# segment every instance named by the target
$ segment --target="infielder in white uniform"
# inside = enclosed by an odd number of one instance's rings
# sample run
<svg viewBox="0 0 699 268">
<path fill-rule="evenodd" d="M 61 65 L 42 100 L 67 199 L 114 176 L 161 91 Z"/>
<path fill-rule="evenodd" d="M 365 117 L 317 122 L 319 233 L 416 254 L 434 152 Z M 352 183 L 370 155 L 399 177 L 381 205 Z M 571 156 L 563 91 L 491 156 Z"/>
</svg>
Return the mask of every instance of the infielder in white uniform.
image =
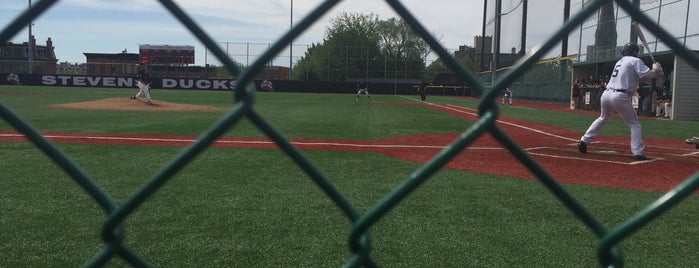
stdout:
<svg viewBox="0 0 699 268">
<path fill-rule="evenodd" d="M 504 91 L 501 101 L 501 105 L 502 103 L 504 105 L 509 99 L 509 105 L 512 105 L 512 100 L 513 96 L 512 95 L 512 91 L 509 89 L 511 88 L 506 88 Z"/>
<path fill-rule="evenodd" d="M 644 155 L 644 144 L 642 138 L 642 130 L 635 110 L 632 105 L 631 101 L 638 87 L 640 80 L 649 79 L 663 75 L 662 67 L 657 63 L 653 63 L 652 70 L 641 60 L 637 56 L 639 49 L 638 45 L 634 43 L 627 43 L 621 51 L 623 57 L 616 63 L 612 72 L 611 77 L 601 97 L 601 115 L 591 125 L 578 143 L 578 148 L 581 153 L 587 153 L 587 144 L 591 143 L 600 132 L 615 112 L 618 113 L 630 129 L 631 135 L 631 149 L 634 159 L 639 160 L 648 160 L 649 158 Z"/>
</svg>

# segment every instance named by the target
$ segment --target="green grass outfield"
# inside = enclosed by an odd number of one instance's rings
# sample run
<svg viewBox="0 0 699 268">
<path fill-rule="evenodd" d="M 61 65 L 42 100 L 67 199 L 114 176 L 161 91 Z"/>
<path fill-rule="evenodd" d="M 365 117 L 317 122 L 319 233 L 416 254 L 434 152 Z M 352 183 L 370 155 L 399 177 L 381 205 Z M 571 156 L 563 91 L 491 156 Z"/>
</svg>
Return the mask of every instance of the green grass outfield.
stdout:
<svg viewBox="0 0 699 268">
<path fill-rule="evenodd" d="M 351 256 L 347 243 L 352 223 L 294 163 L 278 149 L 208 148 L 145 202 L 125 223 L 126 244 L 155 267 L 341 267 Z M 371 228 L 372 258 L 384 267 L 598 267 L 596 252 L 599 239 L 539 182 L 447 169 L 441 170 Z M 72 267 L 81 266 L 98 254 L 102 246 L 100 230 L 106 217 L 101 208 L 68 176 L 30 143 L 4 143 L 0 144 L 0 267 Z M 254 109 L 287 138 L 368 140 L 407 135 L 462 132 L 471 122 L 424 107 L 403 105 L 369 105 L 364 95 L 356 102 L 354 94 L 313 94 L 257 93 Z M 48 107 L 55 104 L 131 96 L 137 89 L 103 89 L 0 86 L 0 101 L 42 131 L 191 135 L 201 135 L 227 111 L 191 112 L 139 111 L 91 111 Z M 184 148 L 173 147 L 61 144 L 57 145 L 116 201 L 122 204 Z M 372 153 L 303 150 L 304 154 L 360 212 L 367 211 L 421 165 Z M 694 195 L 623 242 L 626 267 L 699 267 L 699 228 L 696 223 L 699 199 Z M 564 187 L 608 227 L 615 227 L 660 197 L 663 193 L 568 185 Z M 505 106 L 501 114 L 583 132 L 596 115 L 527 109 Z M 234 105 L 232 92 L 153 90 L 153 100 L 230 108 Z M 651 120 L 642 122 L 645 137 L 683 138 L 699 135 L 699 122 Z M 260 137 L 265 136 L 244 119 L 226 134 L 231 136 Z M 430 95 L 428 101 L 477 108 L 477 101 Z M 373 102 L 417 104 L 416 96 L 373 96 Z M 619 120 L 612 120 L 601 135 L 628 135 L 628 128 Z M 118 257 L 109 262 L 110 267 L 128 266 Z M 0 130 L 12 129 L 7 122 L 0 120 Z"/>
</svg>

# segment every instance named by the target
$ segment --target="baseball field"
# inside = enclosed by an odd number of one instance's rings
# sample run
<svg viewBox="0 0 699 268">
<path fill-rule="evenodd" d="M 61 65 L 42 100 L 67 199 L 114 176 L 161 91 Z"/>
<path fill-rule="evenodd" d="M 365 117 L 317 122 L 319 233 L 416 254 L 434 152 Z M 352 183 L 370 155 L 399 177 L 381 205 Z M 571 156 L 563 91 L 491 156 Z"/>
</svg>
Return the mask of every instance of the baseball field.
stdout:
<svg viewBox="0 0 699 268">
<path fill-rule="evenodd" d="M 351 94 L 315 94 L 258 92 L 252 105 L 255 117 L 267 123 L 294 148 L 285 148 L 266 135 L 269 131 L 246 115 L 231 123 L 222 135 L 188 161 L 179 161 L 237 107 L 232 92 L 171 90 L 153 90 L 154 106 L 129 98 L 136 89 L 75 88 L 0 86 L 0 103 L 4 108 L 0 125 L 0 267 L 74 267 L 95 263 L 119 268 L 144 263 L 157 267 L 340 267 L 351 262 L 361 247 L 374 263 L 385 267 L 597 267 L 600 237 L 500 142 L 487 132 L 399 199 L 394 195 L 434 166 L 428 164 L 477 122 L 479 99 L 459 97 L 430 96 L 422 103 L 419 96 L 373 95 L 371 100 Z M 585 155 L 578 152 L 576 142 L 598 114 L 593 111 L 570 111 L 566 105 L 516 101 L 511 105 L 502 106 L 496 125 L 535 161 L 587 212 L 609 230 L 621 226 L 699 171 L 699 149 L 684 143 L 685 138 L 699 135 L 699 122 L 641 118 L 648 161 L 636 161 L 630 156 L 628 128 L 618 117 L 611 121 Z M 625 237 L 619 245 L 626 267 L 699 267 L 699 228 L 696 223 L 699 199 L 694 193 Z M 28 140 L 8 118 L 16 114 L 55 148 L 55 152 L 76 168 L 66 171 L 65 163 Z M 377 219 L 364 221 L 366 215 L 378 215 Z M 355 228 L 369 230 L 363 237 Z M 363 247 L 356 245 L 358 235 Z"/>
</svg>

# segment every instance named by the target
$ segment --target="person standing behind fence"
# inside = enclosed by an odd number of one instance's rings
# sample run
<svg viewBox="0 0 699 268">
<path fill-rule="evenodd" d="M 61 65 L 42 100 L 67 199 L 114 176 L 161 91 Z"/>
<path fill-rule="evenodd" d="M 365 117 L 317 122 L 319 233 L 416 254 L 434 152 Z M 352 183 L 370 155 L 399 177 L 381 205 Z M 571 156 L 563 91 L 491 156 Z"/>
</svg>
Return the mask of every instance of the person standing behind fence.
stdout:
<svg viewBox="0 0 699 268">
<path fill-rule="evenodd" d="M 365 93 L 367 95 L 368 99 L 371 99 L 371 97 L 368 91 L 368 89 L 367 82 L 366 84 L 363 80 L 356 84 L 357 91 L 356 100 L 358 100 L 361 93 Z"/>
<path fill-rule="evenodd" d="M 659 96 L 655 104 L 656 106 L 656 117 L 670 118 L 671 116 L 671 104 L 672 98 L 671 94 L 668 89 L 663 89 L 663 93 Z"/>
<path fill-rule="evenodd" d="M 131 99 L 137 99 L 143 95 L 146 97 L 148 105 L 153 105 L 150 94 L 151 79 L 145 63 L 141 63 L 141 68 L 138 73 L 136 78 L 139 91 L 136 95 L 132 96 Z"/>
<path fill-rule="evenodd" d="M 581 83 L 580 79 L 576 79 L 572 87 L 572 93 L 573 109 L 577 109 L 579 106 L 578 104 L 580 95 L 581 93 L 582 81 Z"/>
<path fill-rule="evenodd" d="M 501 101 L 502 102 L 500 103 L 504 105 L 509 99 L 509 105 L 512 105 L 512 95 L 513 95 L 511 90 L 509 89 L 511 88 L 506 88 L 504 91 L 503 96 Z"/>
<path fill-rule="evenodd" d="M 637 58 L 639 48 L 637 44 L 633 43 L 627 43 L 621 51 L 622 58 L 616 62 L 610 79 L 605 90 L 602 94 L 601 99 L 601 114 L 589 127 L 578 143 L 578 149 L 580 153 L 587 153 L 587 144 L 591 143 L 601 131 L 606 124 L 616 111 L 631 130 L 631 140 L 630 145 L 633 158 L 637 160 L 646 160 L 650 159 L 643 154 L 644 148 L 641 126 L 639 122 L 637 114 L 631 103 L 632 96 L 636 93 L 640 80 L 653 78 L 663 74 L 662 67 L 657 62 L 653 64 L 653 69 L 650 69 L 641 59 Z"/>
</svg>

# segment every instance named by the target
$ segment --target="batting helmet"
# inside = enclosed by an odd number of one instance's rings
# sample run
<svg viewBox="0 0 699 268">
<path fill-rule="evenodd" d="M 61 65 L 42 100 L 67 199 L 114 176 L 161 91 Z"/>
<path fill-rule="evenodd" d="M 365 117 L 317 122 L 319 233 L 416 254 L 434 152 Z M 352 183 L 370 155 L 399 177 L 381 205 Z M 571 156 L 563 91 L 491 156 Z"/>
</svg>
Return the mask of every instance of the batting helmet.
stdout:
<svg viewBox="0 0 699 268">
<path fill-rule="evenodd" d="M 636 57 L 637 56 L 639 51 L 639 47 L 637 44 L 633 43 L 627 43 L 623 48 L 621 51 L 621 55 L 626 56 L 632 56 Z"/>
</svg>

